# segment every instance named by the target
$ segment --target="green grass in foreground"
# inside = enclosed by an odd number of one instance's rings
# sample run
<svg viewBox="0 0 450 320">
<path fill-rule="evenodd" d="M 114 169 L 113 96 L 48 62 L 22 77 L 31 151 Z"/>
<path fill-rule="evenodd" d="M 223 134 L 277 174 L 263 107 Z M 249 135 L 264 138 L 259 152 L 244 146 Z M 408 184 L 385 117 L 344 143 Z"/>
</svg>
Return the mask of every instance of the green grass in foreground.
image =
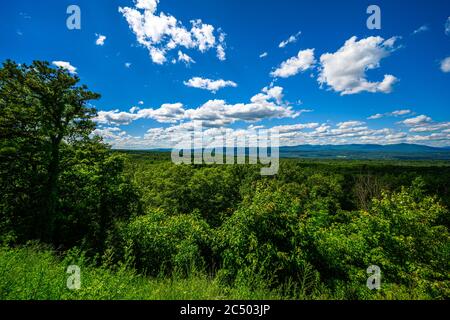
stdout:
<svg viewBox="0 0 450 320">
<path fill-rule="evenodd" d="M 38 246 L 32 245 L 27 247 L 15 248 L 0 247 L 0 300 L 271 300 L 336 299 L 341 300 L 345 297 L 337 293 L 332 294 L 326 291 L 319 290 L 313 295 L 303 295 L 301 288 L 293 289 L 293 287 L 270 290 L 265 287 L 266 283 L 257 279 L 251 279 L 251 288 L 245 284 L 240 284 L 230 287 L 220 284 L 217 279 L 198 272 L 194 272 L 186 278 L 177 276 L 154 278 L 144 277 L 124 265 L 117 266 L 114 271 L 106 267 L 93 267 L 78 251 L 73 251 L 62 258 L 58 258 L 53 251 L 43 249 Z M 426 296 L 417 295 L 413 292 L 395 286 L 384 293 L 374 293 L 370 299 L 395 299 L 402 300 L 427 299 Z M 81 288 L 77 290 L 69 290 L 66 284 L 69 276 L 66 272 L 68 266 L 73 264 L 78 265 L 81 269 Z M 285 296 L 286 289 L 291 293 Z"/>
<path fill-rule="evenodd" d="M 137 274 L 124 266 L 119 266 L 113 271 L 105 267 L 92 267 L 82 256 L 74 260 L 70 254 L 62 259 L 57 258 L 51 251 L 38 249 L 33 246 L 21 248 L 0 248 L 0 300 L 76 300 L 80 299 L 91 300 L 188 300 L 253 299 L 282 299 L 281 295 L 264 289 L 230 288 L 220 286 L 217 280 L 200 273 L 194 273 L 186 278 L 174 276 L 170 278 L 148 278 Z M 70 275 L 66 273 L 67 266 L 77 264 L 81 269 L 81 288 L 77 290 L 69 290 L 66 285 L 67 280 Z"/>
</svg>

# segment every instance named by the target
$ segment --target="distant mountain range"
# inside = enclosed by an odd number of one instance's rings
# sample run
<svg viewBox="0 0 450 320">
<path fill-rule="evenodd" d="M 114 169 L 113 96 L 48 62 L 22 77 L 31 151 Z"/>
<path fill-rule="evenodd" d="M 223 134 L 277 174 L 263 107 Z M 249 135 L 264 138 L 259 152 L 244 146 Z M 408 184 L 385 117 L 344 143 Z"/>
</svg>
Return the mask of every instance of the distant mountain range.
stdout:
<svg viewBox="0 0 450 320">
<path fill-rule="evenodd" d="M 450 150 L 450 147 L 441 148 L 422 145 L 412 144 L 408 144 L 405 143 L 401 144 L 382 145 L 374 144 L 358 144 L 336 145 L 300 145 L 296 146 L 280 147 L 284 151 L 315 151 L 319 150 L 336 151 L 348 151 L 371 152 L 375 151 L 378 152 L 421 152 L 440 152 Z"/>
<path fill-rule="evenodd" d="M 434 160 L 450 160 L 450 147 L 445 147 L 441 148 L 414 144 L 404 144 L 379 145 L 375 144 L 359 144 L 337 145 L 304 145 L 284 147 L 280 148 L 280 157 L 332 158 L 367 159 L 389 159 Z"/>
<path fill-rule="evenodd" d="M 375 144 L 358 144 L 336 145 L 309 145 L 287 146 L 280 147 L 280 157 L 285 158 L 313 158 L 336 159 L 361 159 L 394 160 L 450 160 L 450 146 L 446 147 L 435 147 L 413 144 L 404 144 L 379 145 Z M 156 152 L 171 152 L 171 149 L 164 149 L 143 150 L 135 150 L 131 152 L 145 152 L 149 151 Z M 248 154 L 248 148 L 245 153 Z"/>
</svg>

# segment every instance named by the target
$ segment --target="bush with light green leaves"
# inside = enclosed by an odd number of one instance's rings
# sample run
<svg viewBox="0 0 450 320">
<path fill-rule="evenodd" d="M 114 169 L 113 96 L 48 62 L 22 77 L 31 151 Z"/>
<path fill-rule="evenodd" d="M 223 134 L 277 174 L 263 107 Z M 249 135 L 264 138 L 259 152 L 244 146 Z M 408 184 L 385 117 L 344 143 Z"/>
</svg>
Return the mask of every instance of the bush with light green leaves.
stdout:
<svg viewBox="0 0 450 320">
<path fill-rule="evenodd" d="M 400 297 L 393 291 L 404 292 L 400 296 L 411 298 L 450 298 L 450 277 L 449 273 L 450 249 L 450 234 L 447 226 L 442 223 L 450 213 L 435 197 L 425 196 L 421 190 L 421 180 L 416 180 L 411 188 L 404 188 L 399 192 L 391 194 L 384 193 L 381 200 L 374 200 L 370 210 L 354 212 L 347 221 L 336 223 L 319 229 L 314 232 L 314 245 L 326 272 L 322 273 L 332 279 L 337 288 L 346 284 L 345 295 L 350 298 Z M 380 266 L 382 283 L 380 290 L 376 291 L 376 295 L 370 294 L 364 285 L 368 276 L 366 270 L 369 265 Z"/>
<path fill-rule="evenodd" d="M 138 217 L 131 221 L 124 231 L 124 242 L 130 247 L 135 260 L 136 267 L 147 274 L 155 276 L 161 274 L 170 274 L 174 272 L 183 274 L 187 274 L 194 269 L 199 270 L 205 267 L 206 260 L 210 255 L 211 232 L 208 225 L 198 214 L 182 215 L 168 215 L 163 210 L 155 209 L 145 215 Z"/>
<path fill-rule="evenodd" d="M 280 190 L 273 184 L 265 182 L 257 183 L 255 194 L 251 200 L 247 199 L 246 203 L 229 218 L 218 232 L 219 246 L 222 254 L 223 266 L 220 275 L 223 281 L 239 283 L 245 281 L 250 283 L 256 279 L 263 279 L 274 287 L 293 283 L 297 286 L 296 291 L 302 291 L 305 295 L 313 292 L 318 281 L 318 274 L 308 262 L 305 253 L 302 249 L 302 238 L 300 226 L 303 216 L 299 202 Z"/>
</svg>

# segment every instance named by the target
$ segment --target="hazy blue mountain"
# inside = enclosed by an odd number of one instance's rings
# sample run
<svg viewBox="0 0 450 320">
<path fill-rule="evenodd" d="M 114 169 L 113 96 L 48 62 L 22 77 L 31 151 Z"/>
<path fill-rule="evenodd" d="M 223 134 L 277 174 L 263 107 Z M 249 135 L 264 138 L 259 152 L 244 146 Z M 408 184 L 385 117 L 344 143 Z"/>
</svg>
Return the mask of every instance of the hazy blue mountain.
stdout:
<svg viewBox="0 0 450 320">
<path fill-rule="evenodd" d="M 421 145 L 403 143 L 403 144 L 382 145 L 372 144 L 358 144 L 336 145 L 302 145 L 285 147 L 281 147 L 281 150 L 286 152 L 295 151 L 316 151 L 320 150 L 325 151 L 354 151 L 371 152 L 376 151 L 381 152 L 385 151 L 394 152 L 441 152 L 449 149 L 444 148 L 440 148 Z"/>
<path fill-rule="evenodd" d="M 359 144 L 337 145 L 308 145 L 288 146 L 280 147 L 280 157 L 285 158 L 324 158 L 331 159 L 335 158 L 340 159 L 372 159 L 415 160 L 450 160 L 450 147 L 445 147 L 441 148 L 428 146 L 403 143 L 405 144 L 380 145 L 374 144 Z M 142 150 L 134 150 L 133 153 L 138 153 L 150 151 L 155 152 L 171 152 L 171 149 L 162 149 Z M 217 150 L 218 153 L 222 153 L 226 150 Z M 245 154 L 249 153 L 248 147 Z M 196 150 L 190 150 L 193 152 Z"/>
<path fill-rule="evenodd" d="M 387 145 L 365 144 L 350 144 L 346 145 L 304 145 L 285 147 L 280 148 L 280 157 L 307 158 L 332 158 L 365 159 L 376 159 L 421 160 L 450 160 L 450 148 L 442 148 L 411 144 L 397 144 Z"/>
</svg>

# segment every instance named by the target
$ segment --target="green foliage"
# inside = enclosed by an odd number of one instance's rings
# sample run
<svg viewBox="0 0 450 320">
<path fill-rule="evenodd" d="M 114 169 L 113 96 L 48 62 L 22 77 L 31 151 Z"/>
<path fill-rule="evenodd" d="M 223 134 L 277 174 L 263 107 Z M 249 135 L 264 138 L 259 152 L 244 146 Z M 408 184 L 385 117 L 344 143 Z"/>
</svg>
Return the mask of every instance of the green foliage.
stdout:
<svg viewBox="0 0 450 320">
<path fill-rule="evenodd" d="M 432 197 L 423 195 L 418 185 L 418 181 L 409 189 L 403 188 L 400 192 L 392 194 L 384 194 L 381 200 L 375 200 L 370 211 L 364 211 L 354 212 L 350 219 L 344 223 L 334 223 L 328 227 L 320 228 L 314 232 L 314 243 L 322 264 L 325 268 L 322 274 L 330 280 L 342 280 L 362 283 L 367 277 L 363 269 L 370 265 L 376 265 L 381 268 L 384 282 L 389 285 L 378 294 L 383 295 L 393 295 L 388 291 L 391 284 L 403 286 L 422 297 L 429 297 L 442 298 L 450 296 L 449 286 L 450 236 L 447 228 L 439 223 L 441 217 L 448 214 L 447 210 Z M 368 294 L 365 287 L 361 287 L 353 293 L 359 298 Z"/>
<path fill-rule="evenodd" d="M 86 86 L 78 86 L 79 79 L 65 70 L 51 68 L 47 62 L 36 61 L 29 65 L 6 61 L 0 69 L 0 192 L 2 196 L 0 200 L 0 230 L 4 236 L 2 242 L 17 243 L 24 243 L 28 240 L 34 239 L 66 248 L 76 245 L 81 245 L 95 253 L 101 252 L 115 220 L 126 219 L 139 210 L 137 195 L 123 174 L 123 157 L 111 154 L 109 148 L 97 137 L 90 136 L 96 125 L 92 119 L 96 114 L 96 110 L 90 106 L 89 100 L 98 99 L 99 95 L 88 90 Z"/>
<path fill-rule="evenodd" d="M 186 165 L 176 166 L 166 162 L 148 165 L 148 163 L 142 166 L 134 166 L 132 170 L 133 178 L 136 184 L 141 189 L 143 206 L 147 208 L 160 208 L 170 214 L 188 214 L 197 210 L 205 220 L 214 227 L 220 225 L 225 218 L 231 214 L 241 200 L 240 189 L 243 183 L 248 182 L 246 175 L 252 174 L 258 170 L 251 170 L 246 166 L 202 166 L 194 167 Z"/>
<path fill-rule="evenodd" d="M 0 248 L 0 300 L 145 300 L 201 300 L 210 299 L 214 300 L 225 299 L 283 299 L 279 292 L 269 291 L 263 287 L 251 290 L 246 287 L 225 287 L 219 284 L 219 281 L 201 273 L 191 273 L 187 276 L 180 277 L 175 274 L 169 277 L 147 278 L 124 266 L 114 271 L 104 267 L 96 267 L 92 265 L 82 252 L 75 250 L 62 257 L 57 257 L 50 251 L 40 246 L 32 245 L 27 247 L 14 249 Z M 68 265 L 76 265 L 80 267 L 81 273 L 81 286 L 79 290 L 69 290 L 66 285 L 69 276 L 66 272 Z"/>
<path fill-rule="evenodd" d="M 155 210 L 145 215 L 138 217 L 130 222 L 124 232 L 124 242 L 131 244 L 131 249 L 134 254 L 136 266 L 137 268 L 147 274 L 155 276 L 161 273 L 166 275 L 174 272 L 185 275 L 194 270 L 201 270 L 205 268 L 210 250 L 211 236 L 211 232 L 207 223 L 202 219 L 195 215 L 167 215 L 161 210 Z"/>
<path fill-rule="evenodd" d="M 48 63 L 36 61 L 29 65 L 6 61 L 0 69 L 0 264 L 0 299 L 220 299 L 225 298 L 254 299 L 278 298 L 289 299 L 448 299 L 450 295 L 450 215 L 448 209 L 450 205 L 450 166 L 448 162 L 324 161 L 281 159 L 279 175 L 261 178 L 258 165 L 175 165 L 169 162 L 169 153 L 113 152 L 100 138 L 93 135 L 95 110 L 89 103 L 100 96 L 79 84 L 79 79 L 63 69 L 52 69 Z M 83 268 L 83 285 L 80 291 L 70 291 L 65 286 L 65 268 L 70 264 L 76 264 Z M 366 288 L 367 268 L 370 264 L 380 266 L 382 274 L 382 288 L 376 292 Z M 36 239 L 41 245 L 19 246 Z M 60 250 L 57 257 L 52 251 L 52 247 Z"/>
<path fill-rule="evenodd" d="M 254 197 L 247 203 L 236 211 L 224 224 L 219 232 L 220 243 L 223 259 L 222 277 L 229 281 L 235 281 L 239 283 L 246 280 L 252 281 L 256 275 L 275 285 L 286 284 L 289 280 L 301 284 L 300 289 L 306 294 L 311 292 L 315 286 L 314 282 L 318 281 L 318 275 L 308 262 L 301 246 L 302 235 L 300 233 L 300 223 L 303 218 L 301 208 L 298 201 L 294 201 L 290 196 L 278 189 L 272 184 L 258 183 Z"/>
</svg>

